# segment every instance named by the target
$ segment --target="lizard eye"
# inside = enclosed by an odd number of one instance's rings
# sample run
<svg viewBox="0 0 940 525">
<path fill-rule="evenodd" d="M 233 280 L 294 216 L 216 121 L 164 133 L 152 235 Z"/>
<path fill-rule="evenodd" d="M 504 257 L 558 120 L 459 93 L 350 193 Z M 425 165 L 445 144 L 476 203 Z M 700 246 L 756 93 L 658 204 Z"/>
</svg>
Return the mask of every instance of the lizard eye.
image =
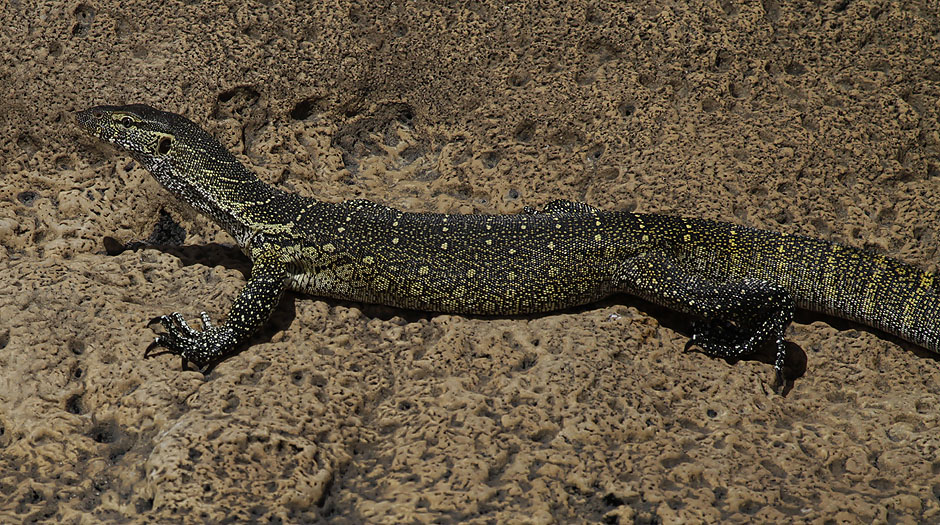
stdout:
<svg viewBox="0 0 940 525">
<path fill-rule="evenodd" d="M 168 137 L 163 137 L 158 141 L 157 148 L 157 152 L 162 155 L 167 154 L 169 151 L 172 144 L 172 140 Z"/>
<path fill-rule="evenodd" d="M 132 126 L 133 122 L 133 120 L 129 117 L 125 116 L 119 120 L 120 125 L 125 128 L 128 128 Z"/>
</svg>

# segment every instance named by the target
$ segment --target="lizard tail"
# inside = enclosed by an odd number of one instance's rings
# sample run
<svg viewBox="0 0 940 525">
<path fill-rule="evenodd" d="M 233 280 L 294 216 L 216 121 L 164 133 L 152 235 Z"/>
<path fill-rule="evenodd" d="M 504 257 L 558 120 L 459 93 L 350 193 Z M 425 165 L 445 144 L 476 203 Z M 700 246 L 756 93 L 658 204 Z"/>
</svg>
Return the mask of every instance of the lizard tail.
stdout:
<svg viewBox="0 0 940 525">
<path fill-rule="evenodd" d="M 755 254 L 751 260 L 748 274 L 774 282 L 786 288 L 792 295 L 798 307 L 843 318 L 873 327 L 940 354 L 940 280 L 938 276 L 888 256 L 813 238 L 754 230 L 749 230 L 755 238 Z"/>
</svg>

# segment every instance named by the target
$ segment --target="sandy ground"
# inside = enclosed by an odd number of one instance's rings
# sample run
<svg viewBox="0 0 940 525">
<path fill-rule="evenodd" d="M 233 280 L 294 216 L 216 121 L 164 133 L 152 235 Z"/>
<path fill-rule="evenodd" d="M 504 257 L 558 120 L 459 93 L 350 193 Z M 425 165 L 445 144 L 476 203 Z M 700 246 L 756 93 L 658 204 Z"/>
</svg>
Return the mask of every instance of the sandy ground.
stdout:
<svg viewBox="0 0 940 525">
<path fill-rule="evenodd" d="M 251 268 L 229 237 L 205 219 L 185 212 L 130 158 L 81 134 L 72 112 L 94 105 L 141 102 L 185 114 L 208 129 L 265 180 L 289 190 L 331 201 L 363 197 L 411 211 L 512 213 L 559 198 L 581 200 L 602 208 L 686 214 L 845 242 L 936 270 L 940 218 L 939 23 L 936 2 L 845 1 L 681 2 L 496 4 L 407 2 L 402 5 L 217 1 L 145 2 L 6 0 L 0 8 L 0 522 L 565 523 L 677 523 L 712 522 L 911 523 L 940 521 L 940 360 L 857 326 L 804 314 L 787 335 L 808 357 L 808 368 L 785 398 L 771 393 L 772 369 L 759 359 L 733 363 L 683 351 L 689 320 L 624 296 L 576 311 L 519 319 L 480 319 L 413 312 L 290 295 L 252 345 L 204 378 L 168 356 L 144 360 L 149 318 L 173 311 L 223 317 Z M 160 244 L 109 255 L 106 245 L 148 240 Z"/>
</svg>

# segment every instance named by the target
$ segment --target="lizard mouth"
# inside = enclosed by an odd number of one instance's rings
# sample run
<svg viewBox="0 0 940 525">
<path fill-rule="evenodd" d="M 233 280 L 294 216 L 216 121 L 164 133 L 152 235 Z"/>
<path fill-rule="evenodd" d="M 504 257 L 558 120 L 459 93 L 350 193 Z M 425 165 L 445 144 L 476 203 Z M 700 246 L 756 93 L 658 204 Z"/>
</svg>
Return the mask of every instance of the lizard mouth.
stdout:
<svg viewBox="0 0 940 525">
<path fill-rule="evenodd" d="M 97 107 L 93 107 L 82 111 L 77 112 L 76 117 L 79 125 L 97 138 L 110 141 L 104 134 L 104 128 L 101 124 L 101 119 L 106 114 Z"/>
</svg>

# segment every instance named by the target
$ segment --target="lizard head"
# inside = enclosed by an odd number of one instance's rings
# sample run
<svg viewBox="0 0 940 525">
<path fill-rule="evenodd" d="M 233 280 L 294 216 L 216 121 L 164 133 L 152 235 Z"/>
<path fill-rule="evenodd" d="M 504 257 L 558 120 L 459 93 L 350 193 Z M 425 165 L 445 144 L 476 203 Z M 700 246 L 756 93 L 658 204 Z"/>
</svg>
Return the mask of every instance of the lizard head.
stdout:
<svg viewBox="0 0 940 525">
<path fill-rule="evenodd" d="M 159 111 L 143 104 L 121 106 L 98 106 L 79 112 L 77 116 L 79 124 L 97 138 L 113 144 L 127 151 L 137 160 L 150 169 L 155 163 L 159 164 L 161 158 L 168 157 L 173 151 L 182 127 L 196 127 L 193 123 L 175 114 Z"/>
<path fill-rule="evenodd" d="M 246 235 L 247 227 L 244 219 L 236 215 L 247 195 L 263 197 L 272 190 L 241 165 L 238 161 L 224 146 L 194 123 L 183 116 L 158 110 L 145 105 L 136 104 L 121 106 L 97 106 L 77 113 L 78 122 L 89 133 L 126 151 L 150 172 L 159 183 L 181 200 L 214 219 L 238 239 Z"/>
<path fill-rule="evenodd" d="M 93 135 L 126 151 L 149 171 L 163 186 L 190 203 L 205 199 L 199 196 L 213 192 L 213 174 L 224 170 L 229 179 L 235 179 L 239 177 L 252 178 L 220 143 L 187 118 L 173 113 L 161 111 L 142 104 L 119 106 L 97 106 L 77 113 L 79 125 Z"/>
</svg>

